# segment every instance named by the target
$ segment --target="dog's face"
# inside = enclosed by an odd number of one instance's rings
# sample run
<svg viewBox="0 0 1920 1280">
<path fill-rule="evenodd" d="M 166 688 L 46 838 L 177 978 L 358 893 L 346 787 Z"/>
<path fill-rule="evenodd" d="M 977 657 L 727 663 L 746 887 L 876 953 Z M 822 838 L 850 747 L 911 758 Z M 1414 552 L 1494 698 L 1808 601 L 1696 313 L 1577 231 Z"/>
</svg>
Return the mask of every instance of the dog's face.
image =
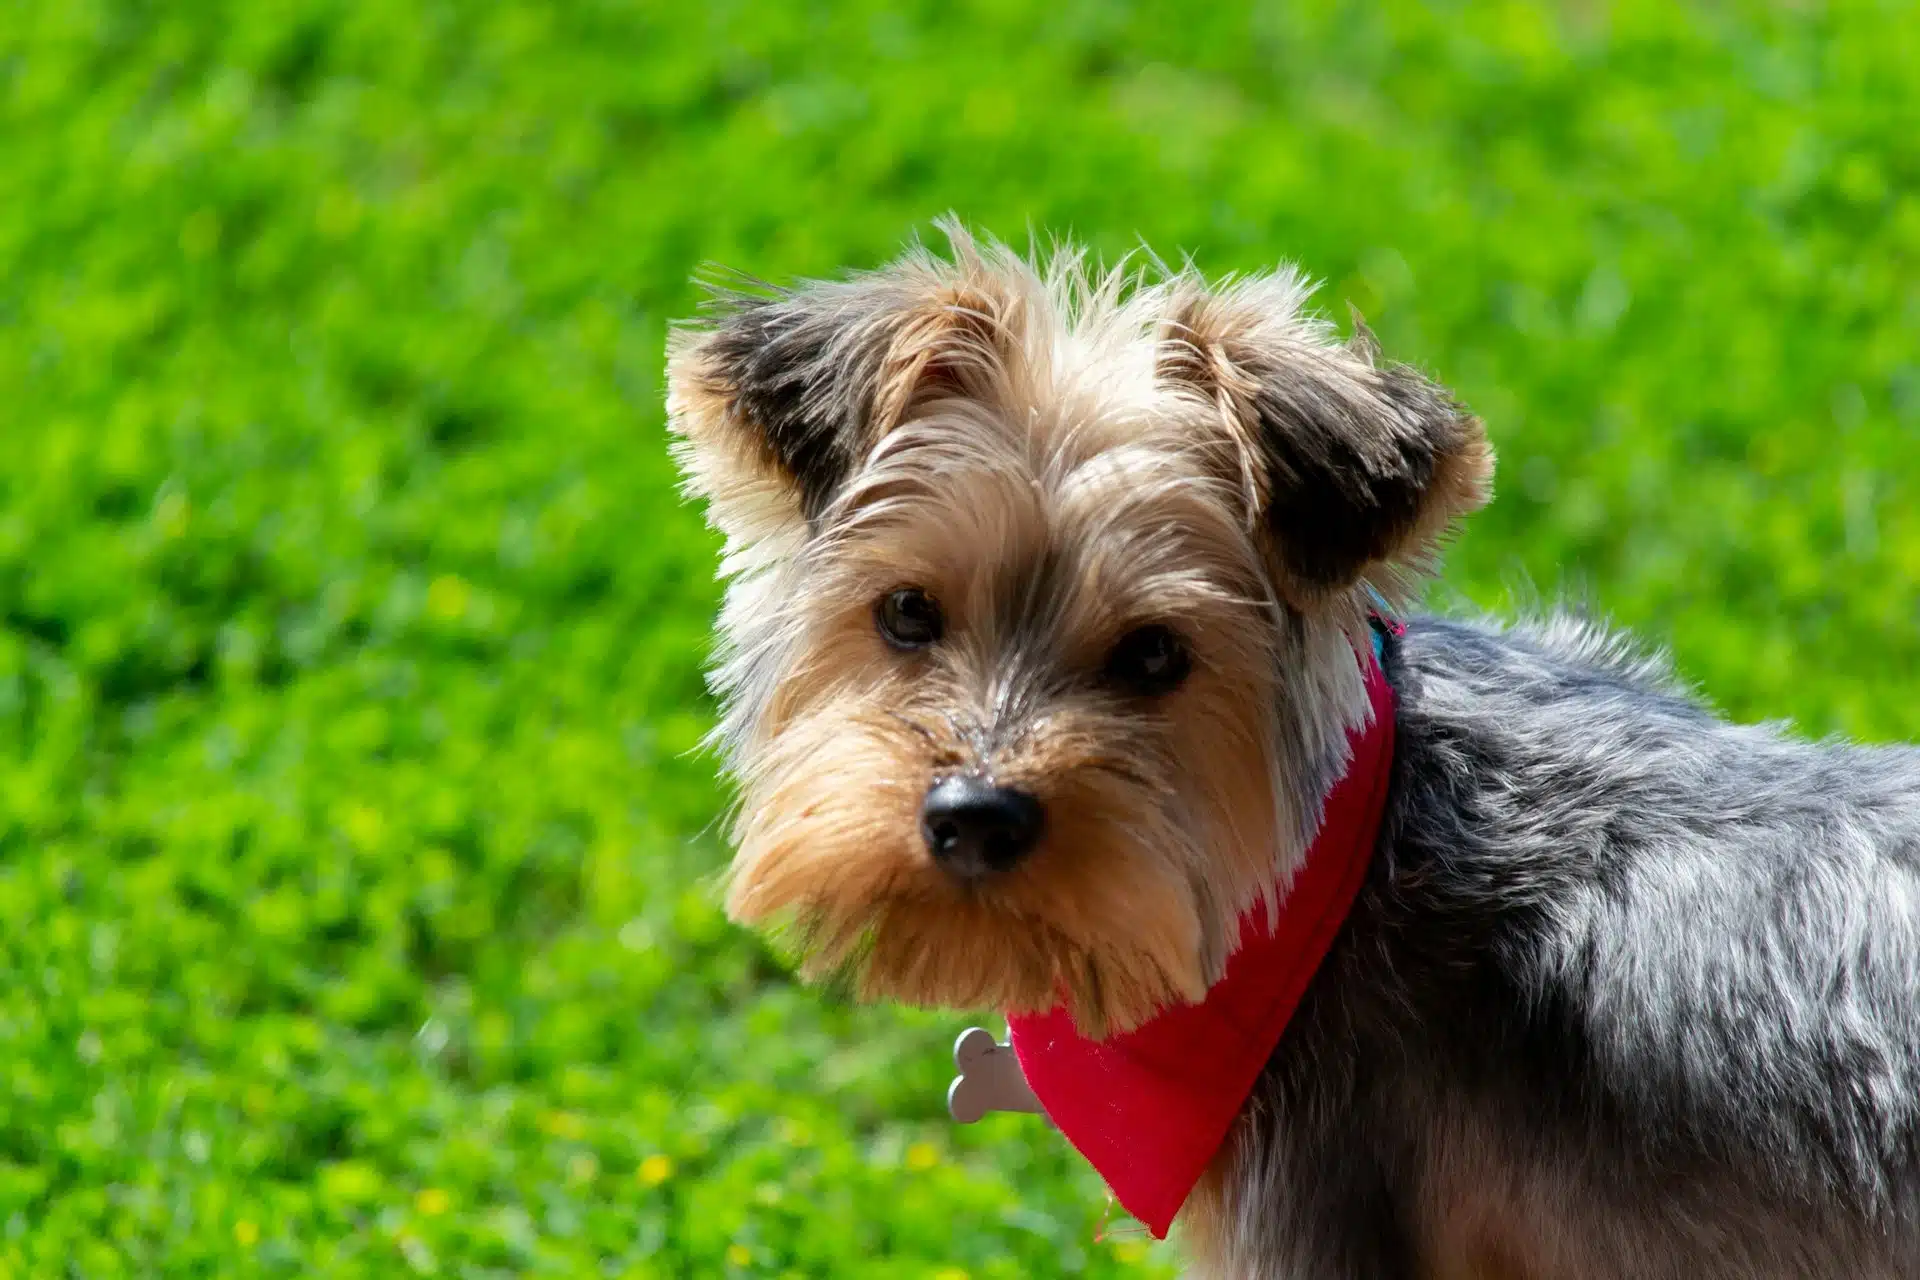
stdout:
<svg viewBox="0 0 1920 1280">
<path fill-rule="evenodd" d="M 868 277 L 723 301 L 713 325 L 676 336 L 669 407 L 689 484 L 727 538 L 731 585 L 721 621 L 723 736 L 743 792 L 729 907 L 741 921 L 789 920 L 800 928 L 810 971 L 852 967 L 865 994 L 945 1006 L 1035 1012 L 1063 1001 L 1093 1035 L 1132 1027 L 1170 1003 L 1198 998 L 1222 970 L 1241 911 L 1283 887 L 1307 845 L 1365 699 L 1353 645 L 1362 630 L 1364 589 L 1403 587 L 1454 517 L 1483 501 L 1491 460 L 1477 422 L 1411 370 L 1379 366 L 1365 331 L 1344 346 L 1300 312 L 1307 291 L 1288 273 L 1210 291 L 1194 276 L 1088 278 L 1071 252 L 1040 268 L 955 232 L 952 263 L 918 252 Z"/>
</svg>

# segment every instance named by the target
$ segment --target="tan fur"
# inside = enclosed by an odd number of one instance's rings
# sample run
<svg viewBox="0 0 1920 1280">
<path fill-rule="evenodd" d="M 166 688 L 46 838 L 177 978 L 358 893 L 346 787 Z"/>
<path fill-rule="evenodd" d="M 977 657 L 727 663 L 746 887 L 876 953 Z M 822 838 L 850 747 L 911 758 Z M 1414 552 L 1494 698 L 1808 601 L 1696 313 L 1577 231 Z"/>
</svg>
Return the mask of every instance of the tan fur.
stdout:
<svg viewBox="0 0 1920 1280">
<path fill-rule="evenodd" d="M 820 333 L 820 354 L 755 401 L 754 369 L 729 367 L 716 329 L 682 331 L 671 346 L 669 407 L 687 483 L 727 538 L 728 591 L 716 684 L 728 704 L 723 736 L 743 788 L 728 908 L 742 922 L 791 922 L 804 944 L 808 974 L 851 968 L 864 994 L 925 1004 L 1035 1012 L 1065 999 L 1079 1025 L 1097 1036 L 1134 1026 L 1169 1004 L 1198 998 L 1222 970 L 1241 911 L 1282 891 L 1315 825 L 1324 782 L 1342 767 L 1345 733 L 1366 705 L 1351 656 L 1369 585 L 1390 585 L 1400 560 L 1422 558 L 1453 517 L 1483 498 L 1484 440 L 1450 458 L 1416 527 L 1388 562 L 1311 601 L 1279 580 L 1263 522 L 1263 453 L 1246 403 L 1249 369 L 1285 362 L 1368 364 L 1302 311 L 1307 287 L 1289 272 L 1211 291 L 1190 271 L 1155 282 L 1120 270 L 1097 275 L 1069 248 L 1041 267 L 952 229 L 951 261 L 917 250 L 882 272 L 796 293 L 779 335 Z M 966 883 L 936 865 L 919 833 L 918 806 L 933 781 L 972 771 L 1034 794 L 1048 814 L 1041 846 L 1005 875 Z M 1179 691 L 1148 704 L 1100 685 L 1105 656 L 1132 627 L 1171 625 L 1193 653 L 1193 676 Z M 873 602 L 903 585 L 929 591 L 946 611 L 948 636 L 930 651 L 896 653 L 874 632 Z M 848 424 L 832 443 L 849 461 L 845 476 L 797 475 L 781 462 L 816 425 L 812 401 L 766 400 L 806 377 L 840 389 L 818 411 Z M 803 480 L 822 496 L 817 512 L 802 511 Z"/>
<path fill-rule="evenodd" d="M 1787 1275 L 1832 1280 L 1893 1280 L 1902 1273 L 1889 1240 L 1842 1230 L 1804 1204 L 1756 1201 L 1748 1187 L 1648 1171 L 1655 1195 L 1628 1208 L 1614 1198 L 1633 1199 L 1633 1189 L 1597 1181 L 1555 1151 L 1515 1151 L 1504 1130 L 1482 1119 L 1463 1119 L 1438 1127 L 1439 1140 L 1426 1155 L 1420 1273 L 1434 1280 L 1772 1280 Z M 1704 1271 L 1692 1260 L 1715 1259 Z"/>
<path fill-rule="evenodd" d="M 1225 957 L 1224 918 L 1270 882 L 1274 826 L 1266 706 L 1272 679 L 1257 561 L 1202 481 L 1152 472 L 1164 455 L 1144 453 L 1130 468 L 1109 449 L 1076 466 L 1032 449 L 1034 442 L 976 423 L 970 457 L 929 432 L 923 458 L 903 441 L 865 479 L 869 504 L 850 514 L 808 594 L 805 636 L 766 716 L 773 743 L 749 775 L 730 908 L 747 921 L 794 909 L 812 941 L 815 970 L 858 958 L 866 991 L 922 1003 L 1039 1011 L 1068 993 L 1083 1025 L 1098 1032 L 1133 1025 L 1171 1002 L 1199 997 Z M 916 804 L 936 775 L 976 768 L 1038 796 L 1051 817 L 1044 847 L 1009 875 L 983 885 L 954 883 L 921 847 Z M 1199 661 L 1180 715 L 1152 715 L 1071 685 L 1093 671 L 1128 628 L 1172 616 L 1183 618 Z M 947 608 L 950 641 L 933 654 L 894 654 L 872 631 L 870 603 L 888 588 L 910 582 L 930 590 Z M 1001 656 L 1023 643 L 1042 655 L 1030 687 L 1006 687 Z M 992 741 L 995 724 L 1019 723 L 1013 736 Z"/>
<path fill-rule="evenodd" d="M 1236 1217 L 1237 1202 L 1231 1197 L 1236 1188 L 1237 1155 L 1231 1140 L 1223 1146 L 1191 1192 L 1180 1216 L 1180 1239 L 1191 1265 L 1190 1275 L 1196 1280 L 1238 1280 L 1257 1275 L 1257 1263 L 1235 1246 L 1245 1235 Z"/>
<path fill-rule="evenodd" d="M 1194 273 L 1092 272 L 1070 247 L 1039 264 L 950 228 L 951 258 L 916 249 L 877 273 L 734 301 L 713 325 L 674 336 L 669 406 L 687 486 L 726 537 L 727 594 L 719 625 L 720 739 L 741 789 L 728 907 L 737 920 L 796 928 L 807 974 L 848 971 L 864 996 L 1035 1013 L 1063 1001 L 1084 1031 L 1102 1037 L 1204 993 L 1222 970 L 1242 911 L 1286 894 L 1367 703 L 1356 652 L 1373 592 L 1403 597 L 1427 570 L 1454 521 L 1486 500 L 1493 459 L 1478 421 L 1411 369 L 1385 364 L 1362 324 L 1344 341 L 1305 308 L 1309 288 L 1290 270 L 1214 285 Z M 1370 1149 L 1338 1086 L 1299 1099 L 1276 1056 L 1181 1216 L 1197 1275 L 1218 1280 L 1336 1274 L 1357 1241 L 1434 1280 L 1753 1280 L 1788 1275 L 1893 1280 L 1903 1242 L 1850 1228 L 1726 1166 L 1710 1175 L 1653 1166 L 1636 1189 L 1555 1138 L 1475 1112 L 1471 1093 L 1389 1098 L 1421 1118 L 1411 1137 Z M 958 774 L 1021 790 L 1046 814 L 1038 845 L 1003 870 L 955 875 L 930 853 L 919 823 L 931 787 Z M 1176 689 L 1144 695 L 1106 673 L 1116 644 L 1143 625 L 1172 629 L 1192 656 L 1192 675 Z M 925 648 L 893 648 L 876 631 L 877 603 L 909 586 L 938 601 L 946 632 Z M 1328 1178 L 1348 1131 L 1362 1144 L 1347 1183 Z M 1327 1079 L 1355 1084 L 1380 1062 L 1376 1052 Z M 1340 1044 L 1356 1026 L 1330 1024 L 1317 1048 Z M 1286 1140 L 1315 1126 L 1333 1136 L 1306 1146 Z M 1330 1225 L 1330 1203 L 1357 1215 Z"/>
<path fill-rule="evenodd" d="M 755 564 L 793 554 L 805 533 L 805 525 L 788 480 L 758 434 L 739 430 L 734 421 L 729 387 L 710 369 L 698 336 L 682 329 L 669 340 L 667 412 L 679 437 L 673 451 L 687 492 L 706 500 L 708 519 L 727 539 L 723 576 L 734 576 Z"/>
</svg>

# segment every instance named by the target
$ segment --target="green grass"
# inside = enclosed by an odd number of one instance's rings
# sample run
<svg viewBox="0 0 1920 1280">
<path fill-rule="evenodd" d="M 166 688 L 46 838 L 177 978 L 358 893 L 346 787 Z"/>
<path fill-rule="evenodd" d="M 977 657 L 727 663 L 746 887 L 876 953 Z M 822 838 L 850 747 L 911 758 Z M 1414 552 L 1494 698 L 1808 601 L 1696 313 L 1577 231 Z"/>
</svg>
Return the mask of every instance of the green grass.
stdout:
<svg viewBox="0 0 1920 1280">
<path fill-rule="evenodd" d="M 799 988 L 713 905 L 720 791 L 696 746 L 713 715 L 698 676 L 713 606 L 714 541 L 675 496 L 661 431 L 661 341 L 703 259 L 779 277 L 875 263 L 947 208 L 1002 236 L 1070 229 L 1110 255 L 1145 240 L 1224 272 L 1296 257 L 1369 315 L 1390 351 L 1428 366 L 1485 414 L 1502 457 L 1500 499 L 1459 545 L 1440 599 L 1489 605 L 1574 588 L 1663 644 L 1729 712 L 1885 739 L 1920 730 L 1920 9 L 1876 3 L 1263 4 L 705 4 L 165 4 L 27 0 L 0 21 L 0 1275 L 1167 1275 L 1172 1251 L 1093 1237 L 1104 1193 L 1053 1134 L 1014 1118 L 959 1131 L 942 1120 L 954 1017 L 849 1008 Z"/>
</svg>

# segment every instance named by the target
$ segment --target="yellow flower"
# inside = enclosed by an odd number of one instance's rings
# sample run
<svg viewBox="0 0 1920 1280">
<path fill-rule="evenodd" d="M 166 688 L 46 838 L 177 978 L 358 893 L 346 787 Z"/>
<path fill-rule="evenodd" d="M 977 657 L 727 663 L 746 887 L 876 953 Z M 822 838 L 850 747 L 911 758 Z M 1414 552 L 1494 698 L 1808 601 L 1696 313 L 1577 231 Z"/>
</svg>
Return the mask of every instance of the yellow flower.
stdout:
<svg viewBox="0 0 1920 1280">
<path fill-rule="evenodd" d="M 655 1154 L 642 1161 L 639 1167 L 638 1174 L 640 1180 L 646 1187 L 656 1187 L 665 1181 L 672 1175 L 674 1166 L 671 1158 L 661 1154 Z"/>
<path fill-rule="evenodd" d="M 969 1280 L 968 1273 L 963 1269 L 956 1267 L 946 1267 L 934 1273 L 932 1280 Z"/>
<path fill-rule="evenodd" d="M 438 1188 L 424 1188 L 415 1196 L 415 1204 L 418 1211 L 425 1216 L 437 1216 L 446 1212 L 450 1206 L 450 1197 L 446 1191 Z"/>
<path fill-rule="evenodd" d="M 240 1220 L 235 1223 L 233 1229 L 234 1239 L 243 1247 L 251 1247 L 257 1243 L 260 1233 L 258 1225 L 249 1220 Z"/>
<path fill-rule="evenodd" d="M 378 846 L 384 834 L 385 820 L 380 811 L 363 803 L 354 803 L 345 812 L 343 825 L 350 840 L 359 849 L 370 850 Z"/>
<path fill-rule="evenodd" d="M 540 1125 L 544 1132 L 553 1137 L 575 1141 L 585 1135 L 586 1125 L 580 1116 L 562 1111 L 550 1111 L 541 1116 Z"/>
<path fill-rule="evenodd" d="M 736 1267 L 746 1267 L 751 1261 L 751 1252 L 743 1245 L 737 1243 L 730 1246 L 726 1253 L 727 1260 Z"/>
<path fill-rule="evenodd" d="M 472 590 L 465 581 L 456 575 L 441 575 L 433 580 L 427 591 L 426 604 L 428 612 L 442 621 L 456 621 L 466 613 Z"/>
<path fill-rule="evenodd" d="M 922 1142 L 911 1145 L 906 1152 L 906 1164 L 909 1169 L 915 1171 L 923 1171 L 933 1168 L 939 1161 L 939 1151 L 930 1143 Z"/>
</svg>

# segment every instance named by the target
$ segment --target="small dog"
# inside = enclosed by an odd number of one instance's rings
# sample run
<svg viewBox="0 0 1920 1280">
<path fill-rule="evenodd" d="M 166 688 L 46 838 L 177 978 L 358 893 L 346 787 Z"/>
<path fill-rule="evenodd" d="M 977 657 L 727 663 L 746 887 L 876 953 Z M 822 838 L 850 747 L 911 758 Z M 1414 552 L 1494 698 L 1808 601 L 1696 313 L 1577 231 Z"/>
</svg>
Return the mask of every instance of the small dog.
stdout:
<svg viewBox="0 0 1920 1280">
<path fill-rule="evenodd" d="M 1488 500 L 1493 458 L 1479 421 L 1412 368 L 1385 362 L 1362 324 L 1344 342 L 1306 310 L 1310 288 L 1290 270 L 1212 287 L 1191 269 L 1096 272 L 1070 247 L 1036 263 L 948 224 L 949 257 L 916 248 L 879 272 L 791 289 L 717 290 L 716 314 L 671 342 L 669 409 L 687 482 L 727 541 L 719 659 L 720 733 L 742 793 L 728 906 L 736 919 L 797 928 L 807 974 L 848 973 L 865 996 L 1032 1016 L 1057 1007 L 1091 1040 L 1119 1036 L 1207 995 L 1229 965 L 1248 915 L 1285 900 L 1368 713 L 1369 615 L 1410 598 L 1453 524 Z M 1519 626 L 1415 618 L 1380 645 L 1378 667 L 1393 692 L 1391 769 L 1358 895 L 1179 1220 L 1198 1274 L 1221 1277 L 1752 1278 L 1920 1276 L 1920 752 L 1795 742 L 1778 730 L 1719 721 L 1656 662 L 1587 622 L 1558 616 Z"/>
</svg>

